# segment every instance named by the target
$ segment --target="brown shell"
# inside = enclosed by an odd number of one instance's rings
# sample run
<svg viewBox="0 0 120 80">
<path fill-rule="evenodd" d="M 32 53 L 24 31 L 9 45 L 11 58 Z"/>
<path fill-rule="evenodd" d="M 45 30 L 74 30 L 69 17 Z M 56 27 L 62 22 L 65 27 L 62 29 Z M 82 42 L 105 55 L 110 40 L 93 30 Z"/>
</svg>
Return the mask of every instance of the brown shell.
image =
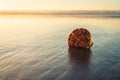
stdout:
<svg viewBox="0 0 120 80">
<path fill-rule="evenodd" d="M 91 41 L 91 36 L 90 32 L 86 29 L 82 28 L 77 28 L 79 29 L 76 29 L 69 35 L 68 42 L 69 47 L 77 47 L 90 48 L 93 44 L 92 39 Z"/>
</svg>

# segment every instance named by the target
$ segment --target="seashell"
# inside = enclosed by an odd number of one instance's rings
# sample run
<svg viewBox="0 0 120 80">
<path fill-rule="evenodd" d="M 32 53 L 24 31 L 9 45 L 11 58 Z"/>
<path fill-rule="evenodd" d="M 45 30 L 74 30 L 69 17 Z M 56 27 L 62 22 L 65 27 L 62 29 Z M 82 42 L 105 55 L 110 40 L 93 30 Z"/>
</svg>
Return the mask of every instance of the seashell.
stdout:
<svg viewBox="0 0 120 80">
<path fill-rule="evenodd" d="M 88 48 L 92 47 L 93 43 L 93 41 L 91 39 L 91 34 L 87 29 L 83 28 L 78 28 L 74 30 L 73 31 L 69 36 L 68 41 L 69 48 L 70 47 L 77 47 Z"/>
</svg>

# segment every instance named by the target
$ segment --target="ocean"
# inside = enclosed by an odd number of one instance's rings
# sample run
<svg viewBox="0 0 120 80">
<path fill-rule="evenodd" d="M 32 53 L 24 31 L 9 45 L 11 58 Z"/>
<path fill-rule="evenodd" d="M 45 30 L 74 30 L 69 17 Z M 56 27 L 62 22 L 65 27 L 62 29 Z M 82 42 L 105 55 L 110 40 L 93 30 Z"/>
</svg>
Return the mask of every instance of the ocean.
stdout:
<svg viewBox="0 0 120 80">
<path fill-rule="evenodd" d="M 39 15 L 33 16 L 7 16 L 3 15 L 5 16 L 0 16 L 0 80 L 120 80 L 120 18 L 103 18 L 105 17 L 99 18 L 84 18 L 68 16 L 37 16 Z M 77 28 L 84 28 L 88 29 L 91 33 L 92 35 L 93 45 L 90 50 L 81 49 L 69 48 L 68 45 L 68 37 L 71 32 Z"/>
</svg>

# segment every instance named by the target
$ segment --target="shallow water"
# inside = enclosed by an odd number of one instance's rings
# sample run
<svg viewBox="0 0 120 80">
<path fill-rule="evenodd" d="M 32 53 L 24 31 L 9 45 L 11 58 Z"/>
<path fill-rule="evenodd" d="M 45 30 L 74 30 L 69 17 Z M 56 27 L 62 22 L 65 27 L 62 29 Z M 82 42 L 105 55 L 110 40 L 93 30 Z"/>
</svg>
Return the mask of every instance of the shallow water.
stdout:
<svg viewBox="0 0 120 80">
<path fill-rule="evenodd" d="M 63 17 L 26 17 L 8 16 L 6 17 L 1 17 L 0 20 L 0 80 L 119 80 L 120 78 L 120 19 L 114 18 L 85 18 Z M 69 34 L 75 29 L 80 27 L 87 28 L 92 34 L 92 38 L 94 43 L 93 47 L 89 50 L 80 49 L 68 48 L 67 41 Z"/>
</svg>

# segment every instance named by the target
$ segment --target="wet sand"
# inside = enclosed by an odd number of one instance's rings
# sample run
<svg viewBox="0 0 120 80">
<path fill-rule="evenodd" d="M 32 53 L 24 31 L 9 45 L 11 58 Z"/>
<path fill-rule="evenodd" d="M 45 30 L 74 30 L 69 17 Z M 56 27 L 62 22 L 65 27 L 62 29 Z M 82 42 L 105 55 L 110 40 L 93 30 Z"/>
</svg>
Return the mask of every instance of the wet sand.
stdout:
<svg viewBox="0 0 120 80">
<path fill-rule="evenodd" d="M 67 17 L 69 18 L 60 17 L 62 18 L 52 17 L 47 18 L 41 17 L 37 18 L 31 17 L 30 18 L 26 17 L 3 17 L 1 18 L 0 19 L 0 80 L 119 80 L 120 78 L 120 23 L 120 19 L 106 18 L 99 18 L 101 19 L 93 18 L 73 18 Z M 87 28 L 92 34 L 93 41 L 94 43 L 93 47 L 89 50 L 79 49 L 69 48 L 67 44 L 68 37 L 71 32 L 78 27 L 80 27 Z"/>
</svg>

